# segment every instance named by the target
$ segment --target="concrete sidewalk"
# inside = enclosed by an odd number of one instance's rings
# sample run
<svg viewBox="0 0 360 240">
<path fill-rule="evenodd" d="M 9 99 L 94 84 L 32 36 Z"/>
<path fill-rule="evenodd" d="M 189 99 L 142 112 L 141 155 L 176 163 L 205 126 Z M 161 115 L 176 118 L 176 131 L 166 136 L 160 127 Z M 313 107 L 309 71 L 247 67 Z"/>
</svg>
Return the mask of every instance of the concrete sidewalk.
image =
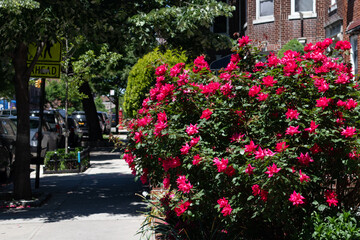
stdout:
<svg viewBox="0 0 360 240">
<path fill-rule="evenodd" d="M 0 239 L 13 240 L 17 239 L 22 240 L 55 240 L 60 239 L 93 240 L 104 239 L 137 240 L 142 238 L 136 234 L 145 217 L 141 213 L 146 207 L 141 198 L 134 194 L 141 194 L 144 190 L 140 182 L 135 182 L 125 161 L 120 159 L 120 153 L 111 153 L 111 148 L 106 151 L 91 152 L 90 157 L 91 166 L 85 173 L 40 175 L 40 191 L 50 193 L 51 197 L 41 206 L 21 209 L 8 209 L 0 210 Z M 31 175 L 33 182 L 35 177 L 35 171 Z"/>
</svg>

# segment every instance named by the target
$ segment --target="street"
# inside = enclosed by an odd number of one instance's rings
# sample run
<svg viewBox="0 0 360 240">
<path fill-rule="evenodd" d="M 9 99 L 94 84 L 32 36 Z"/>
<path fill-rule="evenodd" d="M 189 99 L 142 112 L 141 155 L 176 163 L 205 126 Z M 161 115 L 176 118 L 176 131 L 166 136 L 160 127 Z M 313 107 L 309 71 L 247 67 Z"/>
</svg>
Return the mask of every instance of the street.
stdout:
<svg viewBox="0 0 360 240">
<path fill-rule="evenodd" d="M 140 182 L 135 182 L 133 176 L 124 161 L 120 159 L 119 152 L 111 153 L 111 148 L 101 151 L 91 152 L 90 157 L 91 166 L 85 173 L 65 174 L 40 174 L 40 192 L 50 193 L 51 197 L 41 206 L 21 209 L 0 209 L 0 239 L 21 240 L 27 239 L 31 240 L 66 239 L 89 240 L 94 239 L 111 239 L 138 240 L 141 236 L 135 234 L 145 218 L 141 213 L 146 207 L 141 198 L 134 194 L 141 194 L 144 190 Z M 31 172 L 31 177 L 34 182 L 35 172 Z"/>
</svg>

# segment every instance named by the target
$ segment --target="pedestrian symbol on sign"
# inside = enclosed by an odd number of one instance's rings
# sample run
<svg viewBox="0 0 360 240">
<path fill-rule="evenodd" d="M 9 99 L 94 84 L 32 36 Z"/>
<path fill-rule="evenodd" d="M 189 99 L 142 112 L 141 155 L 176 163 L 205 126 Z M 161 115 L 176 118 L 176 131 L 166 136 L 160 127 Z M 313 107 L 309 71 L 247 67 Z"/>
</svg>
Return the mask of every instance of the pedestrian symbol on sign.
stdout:
<svg viewBox="0 0 360 240">
<path fill-rule="evenodd" d="M 47 41 L 31 73 L 31 77 L 60 78 L 60 73 L 61 67 L 60 69 L 61 55 L 61 42 L 57 40 L 56 42 Z M 27 65 L 29 66 L 36 54 L 38 47 L 36 43 L 32 43 L 28 45 L 28 50 Z"/>
</svg>

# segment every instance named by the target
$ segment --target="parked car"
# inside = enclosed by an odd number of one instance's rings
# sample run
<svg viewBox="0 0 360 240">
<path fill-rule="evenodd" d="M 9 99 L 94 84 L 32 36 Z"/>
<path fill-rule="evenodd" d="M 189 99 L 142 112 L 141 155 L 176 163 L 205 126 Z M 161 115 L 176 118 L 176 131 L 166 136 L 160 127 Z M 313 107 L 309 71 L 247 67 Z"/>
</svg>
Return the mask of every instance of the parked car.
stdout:
<svg viewBox="0 0 360 240">
<path fill-rule="evenodd" d="M 76 120 L 83 134 L 82 137 L 85 138 L 89 136 L 89 132 L 87 124 L 86 116 L 84 111 L 74 111 L 72 114 L 73 119 Z"/>
<path fill-rule="evenodd" d="M 3 109 L 5 110 L 0 110 L 0 115 L 5 117 L 8 116 L 16 116 L 17 114 L 17 110 L 15 109 Z"/>
<path fill-rule="evenodd" d="M 57 138 L 58 146 L 60 147 L 64 147 L 64 143 L 65 143 L 63 134 L 65 130 L 65 122 L 63 118 L 60 113 L 56 110 L 44 110 L 44 120 L 48 123 L 50 127 L 50 131 L 58 133 L 57 134 Z M 34 116 L 39 117 L 39 110 L 34 110 L 30 111 L 31 116 Z"/>
<path fill-rule="evenodd" d="M 103 129 L 103 133 L 108 134 L 111 132 L 111 124 L 108 114 L 105 112 L 98 112 L 100 111 L 97 112 L 100 117 L 102 122 L 104 126 Z"/>
<path fill-rule="evenodd" d="M 101 116 L 101 115 L 98 114 L 98 116 L 100 128 L 103 134 L 104 132 L 105 134 L 105 125 Z"/>
<path fill-rule="evenodd" d="M 42 131 L 43 137 L 41 143 L 41 152 L 40 156 L 45 157 L 46 152 L 56 150 L 58 147 L 58 134 L 55 132 L 51 130 L 49 123 L 47 123 L 44 119 L 42 126 Z M 33 159 L 37 157 L 38 136 L 39 138 L 38 130 L 40 122 L 39 117 L 36 117 L 30 116 L 30 151 Z M 16 116 L 12 116 L 8 118 L 14 122 L 14 124 L 17 124 L 17 118 Z"/>
<path fill-rule="evenodd" d="M 112 114 L 111 123 L 111 127 L 116 127 L 117 126 L 116 115 L 117 114 Z"/>
<path fill-rule="evenodd" d="M 10 178 L 12 165 L 15 159 L 15 154 L 16 132 L 16 126 L 10 119 L 2 117 L 0 117 L 0 170 L 1 178 L 6 179 Z"/>
<path fill-rule="evenodd" d="M 68 143 L 71 148 L 78 147 L 82 139 L 83 133 L 82 129 L 80 128 L 79 124 L 72 116 L 68 116 L 68 124 L 69 134 Z"/>
</svg>

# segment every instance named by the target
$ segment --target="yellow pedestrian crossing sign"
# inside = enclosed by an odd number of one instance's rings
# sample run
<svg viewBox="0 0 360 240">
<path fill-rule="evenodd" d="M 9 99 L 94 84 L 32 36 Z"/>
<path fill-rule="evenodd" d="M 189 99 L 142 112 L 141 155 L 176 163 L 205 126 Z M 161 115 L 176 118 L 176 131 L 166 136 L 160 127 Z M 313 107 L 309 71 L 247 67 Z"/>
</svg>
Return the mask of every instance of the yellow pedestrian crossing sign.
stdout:
<svg viewBox="0 0 360 240">
<path fill-rule="evenodd" d="M 31 77 L 55 78 L 60 78 L 60 63 L 62 59 L 61 56 L 61 49 L 62 45 L 60 41 L 57 40 L 56 42 L 52 42 L 48 41 L 45 45 L 42 52 L 39 57 L 31 74 Z M 36 54 L 37 50 L 37 43 L 29 43 L 28 48 L 27 65 L 29 66 Z"/>
</svg>

